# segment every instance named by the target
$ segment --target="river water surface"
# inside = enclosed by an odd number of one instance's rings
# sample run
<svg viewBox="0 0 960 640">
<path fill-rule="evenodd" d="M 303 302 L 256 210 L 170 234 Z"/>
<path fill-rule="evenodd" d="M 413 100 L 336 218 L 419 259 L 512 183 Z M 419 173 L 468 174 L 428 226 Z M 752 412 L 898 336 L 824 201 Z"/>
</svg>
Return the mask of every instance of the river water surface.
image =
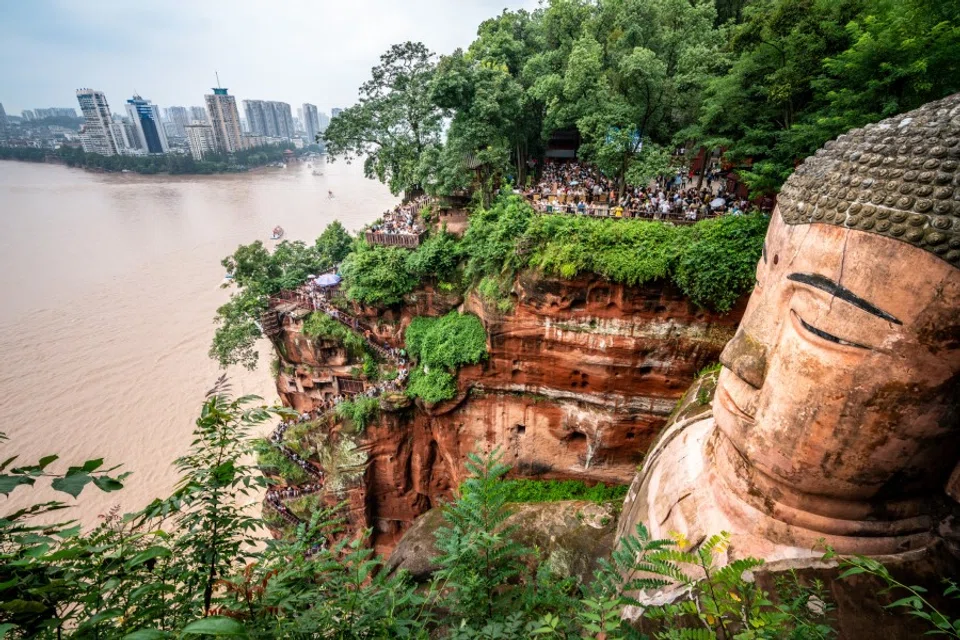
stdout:
<svg viewBox="0 0 960 640">
<path fill-rule="evenodd" d="M 77 501 L 49 490 L 18 489 L 0 509 L 0 515 L 39 498 L 58 497 L 79 507 L 57 515 L 75 518 L 88 526 L 114 504 L 129 512 L 168 492 L 177 477 L 171 462 L 186 450 L 202 398 L 221 372 L 207 354 L 214 329 L 214 311 L 230 294 L 219 287 L 224 271 L 218 262 L 242 243 L 267 239 L 277 223 L 286 229 L 286 239 L 312 240 L 335 218 L 354 231 L 397 202 L 381 184 L 364 179 L 359 165 L 325 164 L 322 159 L 311 168 L 305 162 L 238 175 L 166 177 L 95 174 L 53 165 L 0 162 L 0 428 L 11 440 L 0 444 L 0 460 L 19 452 L 24 464 L 56 452 L 62 457 L 51 469 L 100 456 L 133 472 L 123 491 L 104 495 L 89 486 Z M 264 341 L 259 369 L 252 373 L 238 367 L 228 371 L 235 395 L 250 393 L 277 400 Z"/>
</svg>

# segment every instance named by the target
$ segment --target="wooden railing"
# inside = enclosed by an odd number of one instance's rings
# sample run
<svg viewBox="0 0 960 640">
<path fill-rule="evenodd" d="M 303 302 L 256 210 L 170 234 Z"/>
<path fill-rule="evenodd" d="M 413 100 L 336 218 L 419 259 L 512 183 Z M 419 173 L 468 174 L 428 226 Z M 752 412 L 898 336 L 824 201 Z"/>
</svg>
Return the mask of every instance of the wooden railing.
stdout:
<svg viewBox="0 0 960 640">
<path fill-rule="evenodd" d="M 408 248 L 414 248 L 418 247 L 424 238 L 426 232 L 421 232 L 417 234 L 407 233 L 391 233 L 379 231 L 365 231 L 365 240 L 370 244 L 385 246 L 396 246 Z"/>
</svg>

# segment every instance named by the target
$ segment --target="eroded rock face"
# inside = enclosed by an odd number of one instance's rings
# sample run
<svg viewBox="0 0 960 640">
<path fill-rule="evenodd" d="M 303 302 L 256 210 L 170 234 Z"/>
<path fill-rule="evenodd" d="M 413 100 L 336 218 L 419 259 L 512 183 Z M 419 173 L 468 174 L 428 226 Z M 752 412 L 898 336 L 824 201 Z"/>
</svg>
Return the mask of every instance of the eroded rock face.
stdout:
<svg viewBox="0 0 960 640">
<path fill-rule="evenodd" d="M 374 543 L 380 552 L 388 552 L 415 518 L 448 497 L 467 474 L 463 465 L 469 452 L 501 447 L 516 476 L 629 483 L 641 459 L 697 371 L 716 361 L 724 344 L 732 337 L 744 305 L 723 316 L 695 308 L 677 291 L 662 284 L 633 289 L 591 278 L 569 281 L 545 279 L 526 274 L 516 283 L 514 311 L 498 314 L 473 295 L 463 302 L 462 310 L 480 315 L 488 334 L 489 360 L 460 371 L 458 397 L 435 406 L 409 405 L 398 398 L 383 400 L 379 423 L 367 427 L 361 439 L 370 457 L 362 488 L 366 500 L 365 525 L 374 531 Z M 298 321 L 284 321 L 281 337 L 284 350 L 278 386 L 285 403 L 302 411 L 316 408 L 331 387 L 323 381 L 346 375 L 355 364 L 336 346 L 303 337 Z M 442 315 L 461 300 L 429 290 L 411 295 L 405 305 L 368 318 L 377 320 L 376 333 L 380 340 L 401 348 L 403 331 L 415 315 Z"/>
</svg>

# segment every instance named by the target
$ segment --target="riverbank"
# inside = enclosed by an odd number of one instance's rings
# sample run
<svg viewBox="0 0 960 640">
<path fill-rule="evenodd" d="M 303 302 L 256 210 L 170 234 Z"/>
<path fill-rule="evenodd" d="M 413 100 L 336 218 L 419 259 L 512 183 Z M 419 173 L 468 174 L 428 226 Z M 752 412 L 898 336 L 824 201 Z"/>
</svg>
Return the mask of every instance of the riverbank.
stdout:
<svg viewBox="0 0 960 640">
<path fill-rule="evenodd" d="M 292 144 L 252 148 L 227 156 L 211 155 L 198 162 L 188 155 L 172 154 L 141 156 L 129 156 L 123 155 L 107 156 L 85 152 L 79 149 L 64 147 L 55 150 L 18 147 L 0 147 L 0 160 L 7 160 L 36 163 L 57 164 L 73 168 L 83 168 L 95 173 L 135 173 L 141 175 L 205 175 L 231 173 L 246 173 L 252 170 L 288 161 L 289 152 L 293 152 L 298 159 L 310 153 L 321 153 L 321 148 L 315 144 L 303 149 L 295 149 Z"/>
</svg>

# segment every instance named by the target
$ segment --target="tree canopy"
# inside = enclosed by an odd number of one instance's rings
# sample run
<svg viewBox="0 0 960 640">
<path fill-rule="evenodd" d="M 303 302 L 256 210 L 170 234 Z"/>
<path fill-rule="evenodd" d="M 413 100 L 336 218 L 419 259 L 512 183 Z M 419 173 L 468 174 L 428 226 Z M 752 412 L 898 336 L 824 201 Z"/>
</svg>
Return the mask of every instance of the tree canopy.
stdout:
<svg viewBox="0 0 960 640">
<path fill-rule="evenodd" d="M 541 160 L 552 133 L 575 130 L 580 140 L 578 154 L 615 179 L 619 187 L 646 184 L 651 174 L 668 168 L 661 150 L 676 146 L 722 148 L 755 193 L 774 193 L 799 161 L 836 135 L 960 90 L 960 4 L 923 0 L 553 0 L 533 11 L 507 11 L 480 24 L 475 41 L 434 62 L 422 44 L 394 45 L 362 89 L 360 103 L 335 118 L 327 135 L 333 152 L 367 154 L 368 175 L 388 183 L 394 191 L 417 187 L 444 194 L 475 185 L 487 207 L 502 183 L 526 184 L 528 174 Z M 441 141 L 440 117 L 450 121 Z"/>
<path fill-rule="evenodd" d="M 361 86 L 359 102 L 333 118 L 323 135 L 331 161 L 342 155 L 347 158 L 363 157 L 365 174 L 387 184 L 395 195 L 418 186 L 418 168 L 421 155 L 440 142 L 441 116 L 439 109 L 430 99 L 430 83 L 434 73 L 433 54 L 421 43 L 407 42 L 394 45 L 381 56 L 381 63 L 372 69 L 371 78 Z"/>
</svg>

